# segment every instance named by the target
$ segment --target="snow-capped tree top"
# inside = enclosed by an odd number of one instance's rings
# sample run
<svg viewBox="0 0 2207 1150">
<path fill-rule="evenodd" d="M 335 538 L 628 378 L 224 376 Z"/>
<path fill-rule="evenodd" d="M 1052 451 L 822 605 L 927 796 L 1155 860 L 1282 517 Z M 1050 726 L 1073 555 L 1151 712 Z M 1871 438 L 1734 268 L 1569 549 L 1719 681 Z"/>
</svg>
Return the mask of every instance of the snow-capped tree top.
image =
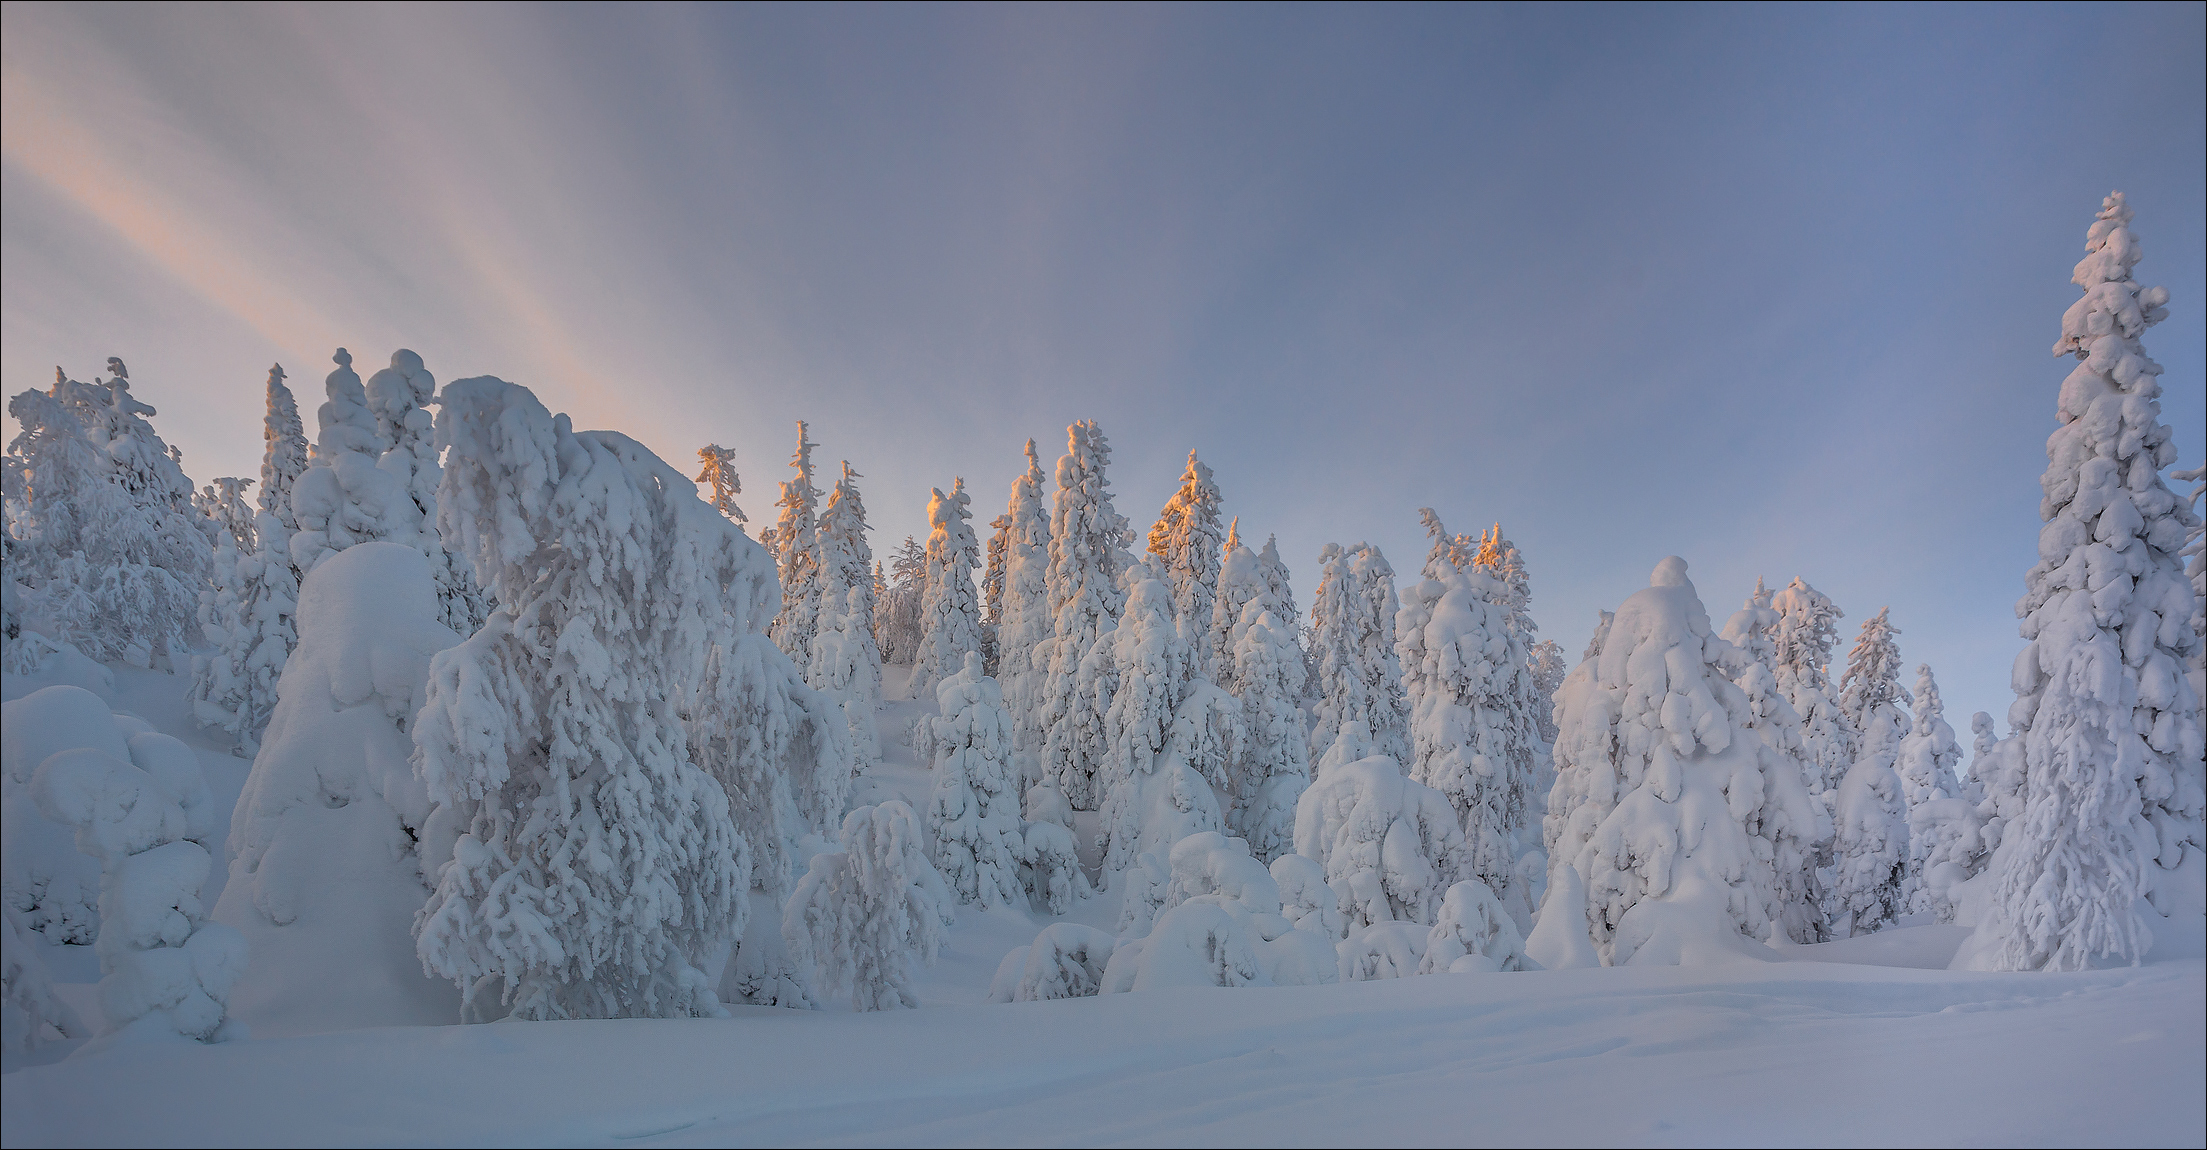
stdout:
<svg viewBox="0 0 2207 1150">
<path fill-rule="evenodd" d="M 1147 537 L 1147 549 L 1172 564 L 1182 550 L 1208 546 L 1214 554 L 1223 537 L 1220 531 L 1220 506 L 1223 498 L 1213 480 L 1213 471 L 1192 450 L 1179 487 L 1161 510 Z"/>
<path fill-rule="evenodd" d="M 1582 654 L 1582 661 L 1598 659 L 1605 644 L 1615 618 L 1615 612 L 1600 609 L 1597 626 L 1587 646 Z"/>
<path fill-rule="evenodd" d="M 1450 533 L 1432 508 L 1419 508 L 1420 519 L 1432 542 L 1425 565 L 1421 573 L 1426 578 L 1440 578 L 1442 564 L 1460 571 L 1472 567 L 1477 551 L 1477 541 L 1463 535 Z"/>
<path fill-rule="evenodd" d="M 2057 416 L 2063 424 L 2084 416 L 2095 397 L 2113 388 L 2124 394 L 2158 397 L 2161 366 L 2145 356 L 2138 340 L 2144 330 L 2167 316 L 2168 293 L 2165 287 L 2141 288 L 2130 275 L 2142 252 L 2127 225 L 2134 215 L 2119 190 L 2108 195 L 2087 237 L 2087 255 L 2074 269 L 2073 280 L 2084 294 L 2066 310 L 2053 353 L 2083 359 L 2090 371 L 2073 372 L 2062 387 Z"/>
<path fill-rule="evenodd" d="M 388 450 L 414 439 L 427 440 L 431 434 L 431 421 L 427 408 L 435 396 L 435 379 L 427 370 L 421 357 L 411 350 L 402 348 L 392 354 L 389 366 L 374 373 L 365 384 L 364 391 L 369 409 L 376 414 L 378 438 Z M 434 490 L 434 475 L 429 483 Z"/>
<path fill-rule="evenodd" d="M 908 534 L 892 558 L 889 573 L 893 584 L 901 586 L 924 580 L 926 567 L 926 549 Z"/>
<path fill-rule="evenodd" d="M 365 387 L 352 366 L 352 355 L 340 346 L 332 357 L 338 368 L 327 375 L 325 383 L 326 399 L 318 411 L 318 435 L 312 449 L 312 460 L 326 464 L 343 452 L 360 452 L 375 458 L 388 445 L 379 440 L 375 415 L 368 406 Z"/>
<path fill-rule="evenodd" d="M 1837 638 L 1836 621 L 1845 615 L 1832 601 L 1797 576 L 1773 597 L 1771 605 L 1781 616 L 1774 639 L 1776 664 L 1821 686 L 1828 682 L 1826 669 Z"/>
<path fill-rule="evenodd" d="M 128 379 L 124 375 L 88 384 L 72 380 L 57 366 L 55 387 L 48 393 L 62 403 L 82 426 L 90 442 L 108 459 L 115 478 L 134 505 L 190 515 L 194 488 L 181 469 L 178 453 L 166 444 L 144 417 L 157 415 L 155 407 L 138 401 L 131 393 Z M 111 372 L 121 361 L 109 358 Z"/>
<path fill-rule="evenodd" d="M 820 519 L 820 530 L 824 571 L 838 577 L 846 587 L 870 586 L 870 572 L 875 564 L 865 534 L 867 529 L 866 512 L 855 480 L 862 476 L 843 460 L 838 479 Z"/>
<path fill-rule="evenodd" d="M 813 482 L 812 451 L 819 445 L 809 439 L 809 429 L 806 421 L 798 421 L 799 441 L 790 462 L 796 473 L 795 479 L 780 482 L 780 495 L 775 506 L 783 509 L 774 530 L 775 544 L 784 564 L 784 578 L 788 576 L 787 565 L 791 555 L 809 549 L 813 542 L 814 519 L 819 493 Z"/>
<path fill-rule="evenodd" d="M 931 533 L 928 550 L 945 563 L 957 562 L 970 569 L 980 563 L 978 542 L 969 524 L 971 498 L 965 491 L 961 477 L 954 480 L 953 492 L 946 496 L 939 488 L 932 488 L 928 511 Z"/>
<path fill-rule="evenodd" d="M 1779 614 L 1772 605 L 1774 593 L 1767 589 L 1762 578 L 1758 577 L 1756 586 L 1743 607 L 1728 620 L 1722 632 L 1722 637 L 1766 665 L 1775 665 L 1776 635 L 1780 620 Z"/>
<path fill-rule="evenodd" d="M 1901 632 L 1888 621 L 1889 608 L 1881 608 L 1877 615 L 1866 621 L 1850 654 L 1849 662 L 1841 683 L 1841 704 L 1860 730 L 1869 730 L 1871 716 L 1880 709 L 1909 701 L 1908 692 L 1899 685 L 1900 663 L 1898 647 L 1893 637 Z"/>
<path fill-rule="evenodd" d="M 748 522 L 747 517 L 732 497 L 742 491 L 740 477 L 733 464 L 734 450 L 715 444 L 710 444 L 697 450 L 702 469 L 692 482 L 709 484 L 713 490 L 712 505 L 717 511 L 738 523 Z"/>
<path fill-rule="evenodd" d="M 264 453 L 257 507 L 262 513 L 274 515 L 286 531 L 296 531 L 297 523 L 291 500 L 293 485 L 307 466 L 308 448 L 294 395 L 284 383 L 285 373 L 279 363 L 270 368 L 267 384 L 267 407 L 264 419 Z"/>
</svg>

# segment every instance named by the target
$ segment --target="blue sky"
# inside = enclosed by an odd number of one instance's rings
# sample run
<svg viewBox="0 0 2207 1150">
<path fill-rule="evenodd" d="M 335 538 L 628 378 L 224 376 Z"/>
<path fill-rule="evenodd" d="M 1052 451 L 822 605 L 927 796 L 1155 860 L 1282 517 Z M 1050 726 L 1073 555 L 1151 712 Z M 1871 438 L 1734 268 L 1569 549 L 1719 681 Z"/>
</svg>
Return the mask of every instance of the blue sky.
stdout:
<svg viewBox="0 0 2207 1150">
<path fill-rule="evenodd" d="M 861 472 L 880 551 L 923 529 L 927 488 L 965 476 L 982 522 L 1000 510 L 1028 435 L 1054 457 L 1070 419 L 1097 418 L 1112 440 L 1119 509 L 1145 528 L 1197 448 L 1252 535 L 1277 534 L 1307 606 L 1322 542 L 1371 540 L 1407 574 L 1422 558 L 1421 505 L 1465 531 L 1499 520 L 1531 564 L 1537 620 L 1575 656 L 1600 609 L 1632 593 L 1664 554 L 1682 554 L 1718 623 L 1754 583 L 1805 576 L 1859 620 L 1890 604 L 1907 662 L 1932 661 L 1960 731 L 1974 708 L 2004 713 L 2021 578 L 2034 556 L 2039 476 L 2063 362 L 2049 356 L 2091 213 L 2111 187 L 2131 196 L 2147 281 L 2170 287 L 2172 318 L 2149 333 L 2184 462 L 2203 452 L 2203 31 L 2201 6 L 1066 8 L 119 7 L 9 4 L 5 10 L 0 375 L 10 393 L 123 356 L 194 478 L 257 473 L 261 381 L 280 360 L 309 405 L 339 343 L 370 365 L 407 345 L 443 380 L 488 372 L 529 385 L 580 425 L 622 429 L 682 464 L 708 439 L 736 448 L 754 524 L 768 522 L 797 419 Z"/>
</svg>

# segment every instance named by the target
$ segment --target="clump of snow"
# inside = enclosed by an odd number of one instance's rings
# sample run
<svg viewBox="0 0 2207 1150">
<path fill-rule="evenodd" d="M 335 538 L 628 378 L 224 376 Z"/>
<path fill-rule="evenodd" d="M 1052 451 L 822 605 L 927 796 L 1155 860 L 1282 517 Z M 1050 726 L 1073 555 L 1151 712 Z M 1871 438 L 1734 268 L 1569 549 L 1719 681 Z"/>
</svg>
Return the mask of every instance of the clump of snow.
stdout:
<svg viewBox="0 0 2207 1150">
<path fill-rule="evenodd" d="M 1466 879 L 1449 888 L 1427 940 L 1419 969 L 1420 974 L 1505 971 L 1524 970 L 1526 958 L 1524 941 L 1515 923 L 1492 891 L 1476 879 Z"/>
<path fill-rule="evenodd" d="M 72 1008 L 54 993 L 51 977 L 35 935 L 21 926 L 13 906 L 0 905 L 0 1053 L 22 1055 L 45 1043 L 87 1037 L 90 1033 Z"/>
<path fill-rule="evenodd" d="M 1447 888 L 1468 874 L 1464 838 L 1453 808 L 1440 792 L 1406 779 L 1392 759 L 1378 756 L 1324 768 L 1298 802 L 1295 841 L 1297 853 L 1319 864 L 1351 930 L 1389 921 L 1430 924 Z"/>
<path fill-rule="evenodd" d="M 1074 923 L 1056 923 L 1045 928 L 1031 945 L 1008 952 L 992 982 L 987 1001 L 994 1003 L 1085 997 L 1099 994 L 1105 970 L 1119 939 L 1100 930 Z"/>
</svg>

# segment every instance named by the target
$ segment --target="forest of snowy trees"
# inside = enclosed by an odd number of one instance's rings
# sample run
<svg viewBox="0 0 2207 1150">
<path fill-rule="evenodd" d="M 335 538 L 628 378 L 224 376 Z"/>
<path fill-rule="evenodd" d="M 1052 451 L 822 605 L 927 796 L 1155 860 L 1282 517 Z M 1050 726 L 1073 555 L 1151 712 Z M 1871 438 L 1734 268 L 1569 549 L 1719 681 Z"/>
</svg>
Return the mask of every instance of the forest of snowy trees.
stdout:
<svg viewBox="0 0 2207 1150">
<path fill-rule="evenodd" d="M 475 1020 L 722 1016 L 730 1005 L 915 1007 L 913 983 L 965 906 L 1057 919 L 1001 958 L 988 998 L 1002 1003 L 1192 986 L 1298 985 L 1469 972 L 1670 964 L 1869 935 L 1907 920 L 1969 927 L 1958 969 L 2059 972 L 2141 959 L 2160 920 L 2205 914 L 2201 470 L 2179 462 L 2143 333 L 2167 315 L 2168 292 L 2136 282 L 2132 209 L 2112 193 L 2091 225 L 2054 352 L 2075 362 L 2057 393 L 2008 714 L 1948 717 L 1933 668 L 1904 656 L 1908 620 L 1826 597 L 1805 572 L 1755 589 L 1719 624 L 1677 555 L 1621 595 L 1575 663 L 1534 623 L 1538 566 L 1498 525 L 1451 531 L 1477 508 L 1418 509 L 1430 548 L 1398 569 L 1350 523 L 1298 572 L 1196 452 L 1146 532 L 1115 502 L 1112 442 L 1094 421 L 1071 423 L 1061 452 L 1006 446 L 1002 476 L 928 486 L 927 520 L 877 552 L 854 461 L 829 461 L 802 422 L 767 527 L 749 527 L 735 451 L 704 445 L 694 476 L 617 431 L 580 431 L 525 387 L 487 376 L 442 383 L 407 349 L 364 378 L 340 347 L 309 422 L 281 365 L 268 371 L 261 473 L 193 484 L 122 363 L 13 397 L 5 468 L 4 670 L 43 686 L 5 704 L 4 1040 L 14 1050 L 66 1039 L 226 1041 L 276 1017 L 294 1031 Z M 164 671 L 187 683 L 191 718 L 252 762 L 226 840 L 190 750 L 102 697 L 109 666 Z M 40 942 L 97 948 L 102 1017 L 85 1019 L 53 994 Z M 932 773 L 925 800 L 887 797 L 868 778 L 902 746 Z M 1107 929 L 1066 919 L 1091 899 L 1111 899 Z M 885 725 L 886 707 L 919 699 L 916 721 Z M 229 878 L 211 907 L 200 896 L 216 866 Z"/>
</svg>

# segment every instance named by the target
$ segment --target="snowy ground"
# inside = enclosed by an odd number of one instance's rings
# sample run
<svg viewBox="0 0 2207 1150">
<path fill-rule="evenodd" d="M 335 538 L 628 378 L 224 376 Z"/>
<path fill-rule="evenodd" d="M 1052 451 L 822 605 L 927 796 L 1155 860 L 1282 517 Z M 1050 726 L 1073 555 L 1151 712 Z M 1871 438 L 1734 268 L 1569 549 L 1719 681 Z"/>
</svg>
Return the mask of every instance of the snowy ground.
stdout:
<svg viewBox="0 0 2207 1150">
<path fill-rule="evenodd" d="M 1453 975 L 1321 987 L 1162 991 L 1058 1002 L 980 1005 L 999 958 L 1031 940 L 1042 919 L 967 910 L 921 987 L 923 1010 L 866 1015 L 738 1008 L 730 1021 L 618 1021 L 379 1029 L 227 1044 L 123 1048 L 10 1072 L 0 1122 L 5 1145 L 1250 1144 L 2201 1144 L 2207 1134 L 2207 973 L 2196 938 L 2166 949 L 2146 966 L 2069 975 L 1967 975 L 1942 969 L 1961 937 L 1955 927 L 1908 927 L 1730 966 Z M 221 802 L 234 802 L 247 765 L 189 728 L 177 678 L 120 670 L 114 703 L 193 743 Z M 897 733 L 930 706 L 902 700 L 901 670 L 894 669 L 882 727 L 889 760 L 862 785 L 881 797 L 924 798 L 930 780 Z M 48 948 L 49 963 L 77 1009 L 91 1015 L 97 966 L 87 948 Z M 1109 894 L 1086 902 L 1071 918 L 1107 927 L 1116 909 Z M 7 698 L 42 685 L 8 680 Z"/>
</svg>

